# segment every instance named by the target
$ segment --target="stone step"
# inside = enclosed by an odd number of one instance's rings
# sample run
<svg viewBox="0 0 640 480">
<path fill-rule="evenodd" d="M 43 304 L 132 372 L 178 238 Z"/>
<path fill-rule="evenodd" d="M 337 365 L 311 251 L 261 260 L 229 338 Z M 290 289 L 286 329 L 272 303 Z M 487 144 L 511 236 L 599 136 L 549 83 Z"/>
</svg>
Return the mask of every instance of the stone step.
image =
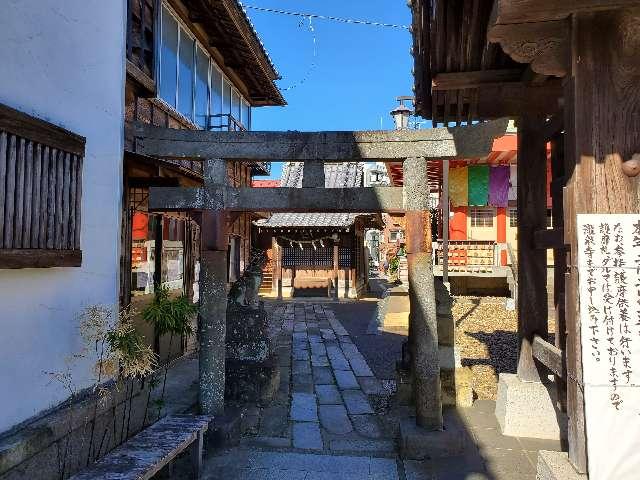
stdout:
<svg viewBox="0 0 640 480">
<path fill-rule="evenodd" d="M 274 452 L 255 450 L 250 450 L 243 452 L 211 458 L 207 461 L 205 473 L 215 472 L 215 476 L 205 478 L 223 478 L 227 480 L 249 479 L 254 480 L 322 480 L 331 479 L 350 480 L 399 479 L 395 458 L 376 458 L 369 455 L 333 455 L 320 453 L 288 452 Z"/>
</svg>

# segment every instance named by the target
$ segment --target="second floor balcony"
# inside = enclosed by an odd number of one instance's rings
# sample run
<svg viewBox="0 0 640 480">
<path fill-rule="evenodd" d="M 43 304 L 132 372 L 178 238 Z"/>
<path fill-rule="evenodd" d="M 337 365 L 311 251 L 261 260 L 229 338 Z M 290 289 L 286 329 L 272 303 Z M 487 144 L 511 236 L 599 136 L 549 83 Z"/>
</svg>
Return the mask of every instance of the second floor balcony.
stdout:
<svg viewBox="0 0 640 480">
<path fill-rule="evenodd" d="M 235 118 L 233 114 L 227 113 L 229 114 L 215 114 L 206 116 L 206 125 L 205 129 L 209 131 L 221 131 L 234 132 L 247 131 L 247 128 L 239 120 Z M 254 162 L 252 165 L 252 175 L 267 176 L 271 173 L 271 162 Z"/>
</svg>

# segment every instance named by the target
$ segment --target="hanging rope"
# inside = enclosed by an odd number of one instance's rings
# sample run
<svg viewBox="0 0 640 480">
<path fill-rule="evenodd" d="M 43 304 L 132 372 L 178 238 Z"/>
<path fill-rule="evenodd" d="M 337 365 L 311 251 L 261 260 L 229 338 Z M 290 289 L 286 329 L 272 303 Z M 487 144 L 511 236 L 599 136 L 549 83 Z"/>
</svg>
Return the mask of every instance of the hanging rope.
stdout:
<svg viewBox="0 0 640 480">
<path fill-rule="evenodd" d="M 311 33 L 313 45 L 313 52 L 312 61 L 310 65 L 302 79 L 295 83 L 287 87 L 281 89 L 281 91 L 288 91 L 296 88 L 300 86 L 306 82 L 311 76 L 316 67 L 317 47 L 317 40 L 311 17 L 308 17 L 308 28 L 310 33 Z M 298 26 L 302 27 L 304 20 L 301 20 Z"/>
<path fill-rule="evenodd" d="M 346 18 L 324 15 L 306 13 L 282 10 L 243 4 L 241 3 L 243 8 L 272 13 L 293 16 L 298 16 L 308 18 L 314 18 L 348 24 L 356 24 L 390 28 L 409 30 L 409 26 L 405 25 L 371 21 L 365 20 Z"/>
<path fill-rule="evenodd" d="M 312 239 L 304 240 L 297 239 L 291 238 L 284 236 L 277 236 L 278 239 L 288 242 L 290 247 L 294 247 L 294 244 L 297 244 L 300 249 L 304 249 L 303 244 L 311 244 L 315 251 L 319 245 L 322 248 L 329 245 L 324 243 L 329 240 L 334 241 L 336 239 L 334 235 L 329 235 Z"/>
</svg>

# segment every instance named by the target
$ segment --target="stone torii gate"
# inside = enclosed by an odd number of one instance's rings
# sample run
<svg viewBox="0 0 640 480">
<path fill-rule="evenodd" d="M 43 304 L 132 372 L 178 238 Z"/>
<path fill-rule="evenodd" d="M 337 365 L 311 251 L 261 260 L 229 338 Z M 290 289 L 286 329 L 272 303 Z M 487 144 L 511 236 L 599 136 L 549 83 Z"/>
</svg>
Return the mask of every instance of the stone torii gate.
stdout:
<svg viewBox="0 0 640 480">
<path fill-rule="evenodd" d="M 409 343 L 411 352 L 417 425 L 427 430 L 441 430 L 443 425 L 440 386 L 437 325 L 433 276 L 428 180 L 426 159 L 460 159 L 486 156 L 491 151 L 493 140 L 505 133 L 507 121 L 494 121 L 465 127 L 407 131 L 319 132 L 213 132 L 164 129 L 141 124 L 133 124 L 137 152 L 165 158 L 204 160 L 204 186 L 195 188 L 167 187 L 150 188 L 149 210 L 202 211 L 200 295 L 199 404 L 203 414 L 220 414 L 224 409 L 226 309 L 226 268 L 225 211 L 293 212 L 405 212 L 408 227 L 407 244 L 410 302 Z M 386 161 L 404 161 L 404 187 L 324 188 L 323 162 Z M 226 161 L 303 161 L 307 175 L 302 188 L 233 188 L 227 184 Z"/>
</svg>

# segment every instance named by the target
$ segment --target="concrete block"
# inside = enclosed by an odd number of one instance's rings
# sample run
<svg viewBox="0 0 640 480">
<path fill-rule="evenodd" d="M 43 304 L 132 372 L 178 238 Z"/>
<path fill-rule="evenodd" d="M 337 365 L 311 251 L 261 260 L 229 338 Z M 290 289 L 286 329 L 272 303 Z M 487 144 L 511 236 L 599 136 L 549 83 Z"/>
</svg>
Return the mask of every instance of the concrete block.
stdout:
<svg viewBox="0 0 640 480">
<path fill-rule="evenodd" d="M 444 422 L 444 430 L 440 431 L 429 431 L 424 429 L 416 424 L 415 418 L 406 418 L 400 421 L 400 454 L 403 459 L 418 460 L 432 459 L 459 455 L 463 453 L 465 445 L 465 437 L 462 425 L 454 416 L 446 416 Z"/>
<path fill-rule="evenodd" d="M 568 460 L 568 454 L 564 452 L 548 451 L 540 450 L 538 454 L 536 480 L 587 480 L 588 476 L 585 474 L 578 474 Z"/>
<path fill-rule="evenodd" d="M 512 436 L 558 440 L 566 437 L 566 415 L 556 409 L 555 385 L 546 385 L 540 382 L 523 382 L 514 374 L 500 373 L 499 378 L 495 414 L 501 430 L 504 435 Z"/>
</svg>

